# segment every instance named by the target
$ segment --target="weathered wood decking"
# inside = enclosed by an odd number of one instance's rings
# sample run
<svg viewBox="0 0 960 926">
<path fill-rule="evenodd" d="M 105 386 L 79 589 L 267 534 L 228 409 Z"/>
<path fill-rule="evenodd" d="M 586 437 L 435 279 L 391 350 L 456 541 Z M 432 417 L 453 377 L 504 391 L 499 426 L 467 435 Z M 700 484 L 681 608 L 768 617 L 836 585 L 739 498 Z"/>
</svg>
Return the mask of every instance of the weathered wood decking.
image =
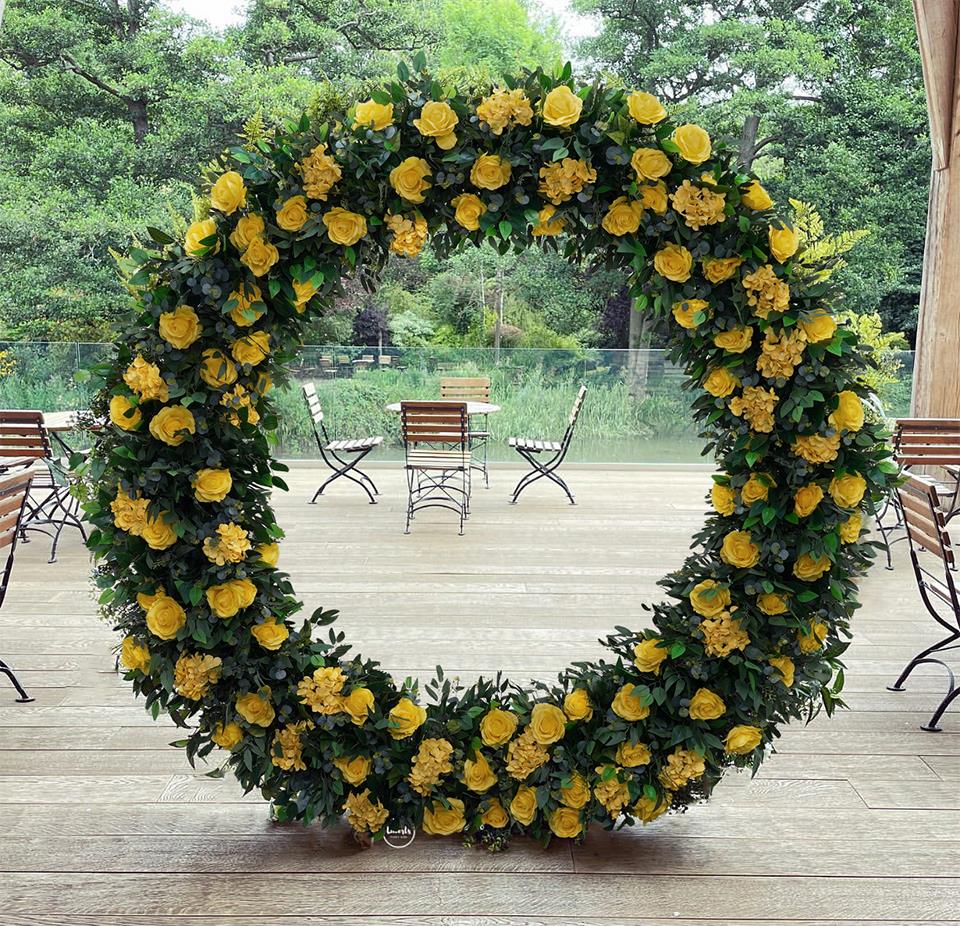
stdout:
<svg viewBox="0 0 960 926">
<path fill-rule="evenodd" d="M 359 850 L 345 827 L 328 832 L 271 826 L 261 800 L 242 797 L 234 780 L 211 780 L 191 771 L 181 752 L 166 747 L 175 730 L 152 722 L 113 671 L 112 634 L 99 622 L 86 583 L 87 559 L 76 537 L 68 538 L 58 563 L 48 567 L 43 537 L 20 549 L 12 592 L 0 616 L 0 651 L 19 671 L 37 703 L 18 706 L 0 679 L 0 925 L 220 926 L 252 923 L 313 924 L 634 924 L 960 922 L 960 711 L 949 712 L 939 736 L 918 730 L 944 688 L 946 679 L 932 668 L 918 670 L 908 692 L 893 694 L 884 689 L 920 644 L 935 639 L 899 543 L 896 572 L 877 568 L 865 582 L 855 645 L 847 652 L 849 713 L 789 729 L 756 781 L 740 775 L 724 781 L 711 803 L 640 830 L 612 835 L 596 831 L 581 849 L 559 844 L 545 852 L 519 839 L 501 856 L 463 850 L 454 841 L 419 838 L 406 850 Z M 708 473 L 610 470 L 568 472 L 580 504 L 572 509 L 552 486 L 533 488 L 515 508 L 505 503 L 518 471 L 493 471 L 491 490 L 478 489 L 465 537 L 458 537 L 449 514 L 422 514 L 404 537 L 400 472 L 373 470 L 384 495 L 376 508 L 342 480 L 317 506 L 307 506 L 320 472 L 293 471 L 290 494 L 277 499 L 281 522 L 289 534 L 281 555 L 308 607 L 340 607 L 348 640 L 399 675 L 430 671 L 436 663 L 465 679 L 501 668 L 516 677 L 550 676 L 570 660 L 599 652 L 596 638 L 617 623 L 642 622 L 641 602 L 655 599 L 657 578 L 679 563 L 702 513 Z"/>
</svg>

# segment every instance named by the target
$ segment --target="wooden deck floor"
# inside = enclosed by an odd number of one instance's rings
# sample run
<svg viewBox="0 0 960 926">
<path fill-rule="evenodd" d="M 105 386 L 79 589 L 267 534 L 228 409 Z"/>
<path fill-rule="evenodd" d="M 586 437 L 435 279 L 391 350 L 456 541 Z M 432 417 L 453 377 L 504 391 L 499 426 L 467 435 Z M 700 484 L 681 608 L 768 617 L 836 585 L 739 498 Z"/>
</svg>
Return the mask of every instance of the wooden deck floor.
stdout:
<svg viewBox="0 0 960 926">
<path fill-rule="evenodd" d="M 911 654 L 936 636 L 920 605 L 900 545 L 896 571 L 874 570 L 865 583 L 855 645 L 847 653 L 850 712 L 788 729 L 758 779 L 730 775 L 710 803 L 634 832 L 592 834 L 582 849 L 558 844 L 546 852 L 519 839 L 501 856 L 467 851 L 450 840 L 419 838 L 406 850 L 359 850 L 344 826 L 332 831 L 272 826 L 260 799 L 242 796 L 235 782 L 192 773 L 181 752 L 166 747 L 175 731 L 151 721 L 113 672 L 112 635 L 99 621 L 86 584 L 87 559 L 77 539 L 69 537 L 58 563 L 48 567 L 43 539 L 22 548 L 7 605 L 0 613 L 0 651 L 21 673 L 37 703 L 18 706 L 0 684 L 0 925 L 174 926 L 439 924 L 695 924 L 960 923 L 960 711 L 948 713 L 942 735 L 918 730 L 946 683 L 934 669 L 919 671 L 908 693 L 884 690 Z M 288 534 L 282 557 L 307 605 L 339 607 L 349 640 L 399 675 L 429 671 L 437 662 L 464 679 L 502 667 L 515 677 L 550 676 L 570 660 L 597 653 L 596 637 L 618 623 L 638 623 L 662 573 L 678 564 L 701 516 L 706 472 L 570 471 L 579 506 L 571 509 L 550 487 L 532 491 L 517 508 L 505 503 L 516 472 L 494 472 L 494 488 L 478 492 L 466 535 L 459 538 L 444 512 L 420 516 L 413 535 L 403 536 L 401 474 L 378 470 L 384 501 L 374 508 L 351 486 L 338 487 L 315 508 L 306 504 L 318 474 L 297 469 L 277 507 Z"/>
</svg>

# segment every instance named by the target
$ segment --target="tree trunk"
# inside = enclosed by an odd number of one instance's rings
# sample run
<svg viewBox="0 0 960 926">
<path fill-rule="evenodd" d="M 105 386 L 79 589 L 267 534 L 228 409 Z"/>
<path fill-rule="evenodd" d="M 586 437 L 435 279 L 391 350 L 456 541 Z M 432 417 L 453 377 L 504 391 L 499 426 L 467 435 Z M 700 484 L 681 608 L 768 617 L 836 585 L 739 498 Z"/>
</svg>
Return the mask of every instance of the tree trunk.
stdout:
<svg viewBox="0 0 960 926">
<path fill-rule="evenodd" d="M 135 137 L 135 143 L 138 147 L 142 144 L 146 136 L 150 131 L 146 102 L 141 99 L 127 99 L 128 112 L 134 129 Z"/>
<path fill-rule="evenodd" d="M 756 154 L 756 146 L 760 120 L 760 116 L 751 114 L 745 118 L 741 135 L 739 149 L 739 163 L 745 168 L 750 168 Z"/>
<path fill-rule="evenodd" d="M 498 268 L 497 274 L 498 296 L 498 304 L 494 328 L 494 337 L 495 363 L 499 364 L 501 340 L 501 329 L 503 321 L 503 305 L 504 301 L 503 282 L 503 275 L 502 268 Z"/>
<path fill-rule="evenodd" d="M 647 349 L 649 323 L 647 315 L 631 304 L 629 319 L 627 374 L 627 381 L 629 394 L 633 399 L 638 400 L 646 396 L 649 365 L 649 353 Z"/>
</svg>

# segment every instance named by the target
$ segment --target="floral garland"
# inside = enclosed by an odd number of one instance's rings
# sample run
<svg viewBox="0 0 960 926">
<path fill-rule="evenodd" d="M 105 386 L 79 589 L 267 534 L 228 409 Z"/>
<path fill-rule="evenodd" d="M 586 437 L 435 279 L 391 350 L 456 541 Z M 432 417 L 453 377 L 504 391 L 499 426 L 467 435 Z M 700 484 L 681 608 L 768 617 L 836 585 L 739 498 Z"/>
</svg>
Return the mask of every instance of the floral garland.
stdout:
<svg viewBox="0 0 960 926">
<path fill-rule="evenodd" d="M 191 731 L 181 743 L 192 762 L 218 748 L 246 790 L 259 788 L 279 819 L 333 823 L 345 813 L 353 829 L 378 839 L 388 824 L 499 845 L 514 831 L 545 841 L 654 818 L 706 796 L 726 766 L 758 767 L 781 722 L 839 704 L 840 663 L 859 578 L 874 556 L 862 523 L 893 479 L 881 425 L 865 418 L 859 376 L 866 363 L 854 333 L 835 323 L 824 268 L 804 265 L 801 242 L 755 177 L 738 169 L 730 150 L 697 125 L 674 125 L 655 96 L 594 85 L 575 90 L 568 67 L 556 78 L 535 71 L 475 100 L 445 90 L 418 62 L 382 91 L 318 126 L 308 119 L 230 152 L 209 193 L 209 212 L 178 241 L 158 231 L 128 258 L 137 311 L 111 362 L 100 368 L 99 411 L 110 418 L 89 465 L 95 489 L 87 508 L 103 608 L 124 636 L 120 656 L 128 678 L 156 717 L 162 709 Z M 694 413 L 718 461 L 709 516 L 684 567 L 662 581 L 670 600 L 652 607 L 652 630 L 617 629 L 606 641 L 610 659 L 573 665 L 552 685 L 517 686 L 498 676 L 463 689 L 438 674 L 424 688 L 400 686 L 375 663 L 350 654 L 342 634 L 317 632 L 337 618 L 330 610 L 297 622 L 298 602 L 278 560 L 281 534 L 268 501 L 272 490 L 285 488 L 266 438 L 278 425 L 269 394 L 298 348 L 303 324 L 335 297 L 346 274 L 374 277 L 390 253 L 415 257 L 428 239 L 441 256 L 465 242 L 489 241 L 503 251 L 536 244 L 631 272 L 633 298 L 670 324 L 671 357 L 688 372 Z"/>
</svg>

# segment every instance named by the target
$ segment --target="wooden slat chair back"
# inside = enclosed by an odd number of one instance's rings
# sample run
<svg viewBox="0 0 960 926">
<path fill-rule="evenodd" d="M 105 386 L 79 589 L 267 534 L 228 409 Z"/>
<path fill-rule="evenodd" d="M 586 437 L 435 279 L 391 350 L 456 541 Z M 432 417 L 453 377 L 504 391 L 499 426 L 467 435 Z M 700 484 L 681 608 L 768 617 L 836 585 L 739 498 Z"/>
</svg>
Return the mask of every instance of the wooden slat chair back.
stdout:
<svg viewBox="0 0 960 926">
<path fill-rule="evenodd" d="M 923 465 L 930 466 L 960 465 L 960 419 L 924 419 L 898 419 L 895 426 L 893 442 L 895 460 L 903 467 Z"/>
<path fill-rule="evenodd" d="M 43 412 L 32 410 L 0 410 L 0 465 L 3 471 L 29 466 L 38 461 L 53 458 L 48 434 L 44 425 Z"/>
<path fill-rule="evenodd" d="M 312 505 L 329 484 L 339 478 L 343 477 L 359 485 L 367 493 L 371 504 L 376 504 L 375 496 L 379 491 L 369 476 L 357 467 L 363 458 L 382 443 L 382 436 L 331 440 L 326 428 L 322 405 L 313 383 L 309 382 L 302 385 L 302 391 L 311 419 L 316 442 L 324 463 L 335 472 L 317 490 L 311 500 Z"/>
<path fill-rule="evenodd" d="M 569 426 L 571 430 L 575 427 L 577 421 L 585 399 L 587 388 L 585 385 L 581 385 L 572 407 L 569 419 Z"/>
<path fill-rule="evenodd" d="M 405 533 L 410 533 L 410 524 L 417 511 L 432 507 L 452 510 L 459 515 L 459 533 L 463 534 L 464 520 L 468 517 L 471 487 L 471 458 L 469 420 L 466 402 L 436 401 L 401 402 L 401 435 L 404 446 L 408 491 Z"/>
<path fill-rule="evenodd" d="M 938 624 L 949 633 L 945 638 L 917 654 L 890 688 L 895 691 L 903 690 L 903 683 L 917 665 L 931 662 L 944 666 L 950 674 L 951 688 L 923 729 L 938 732 L 940 718 L 949 705 L 960 693 L 960 685 L 955 685 L 952 670 L 932 654 L 960 647 L 960 601 L 955 580 L 956 558 L 937 484 L 929 477 L 910 474 L 896 492 L 910 548 L 910 553 L 920 596 L 927 610 Z"/>
<path fill-rule="evenodd" d="M 0 556 L 5 550 L 6 560 L 0 580 L 0 606 L 2 606 L 9 587 L 16 549 L 21 530 L 27 500 L 30 491 L 32 474 L 26 470 L 0 477 Z M 17 702 L 24 703 L 32 701 L 10 667 L 0 657 L 0 672 L 8 677 L 18 693 Z"/>
<path fill-rule="evenodd" d="M 401 402 L 401 421 L 402 439 L 405 445 L 414 445 L 420 443 L 438 443 L 455 445 L 467 450 L 469 438 L 469 422 L 466 403 L 418 401 Z"/>
<path fill-rule="evenodd" d="M 491 381 L 489 377 L 443 377 L 440 383 L 440 395 L 442 399 L 486 402 L 490 401 Z"/>
</svg>

